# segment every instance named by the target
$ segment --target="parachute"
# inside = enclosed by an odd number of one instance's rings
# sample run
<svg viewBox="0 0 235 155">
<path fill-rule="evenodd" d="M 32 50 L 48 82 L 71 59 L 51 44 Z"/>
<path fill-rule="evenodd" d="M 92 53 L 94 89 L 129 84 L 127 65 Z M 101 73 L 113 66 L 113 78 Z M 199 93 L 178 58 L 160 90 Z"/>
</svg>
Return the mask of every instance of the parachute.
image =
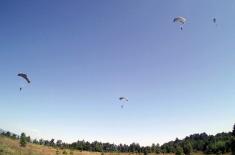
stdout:
<svg viewBox="0 0 235 155">
<path fill-rule="evenodd" d="M 27 75 L 28 74 L 20 73 L 16 75 L 18 75 L 18 76 L 23 78 L 24 79 L 29 83 L 30 83 L 30 81 Z"/>
<path fill-rule="evenodd" d="M 128 98 L 124 97 L 119 97 L 119 100 L 122 101 L 121 109 L 122 108 L 124 107 L 124 103 L 128 102 Z"/>
<path fill-rule="evenodd" d="M 129 100 L 125 97 L 120 97 L 119 100 L 123 100 L 127 101 Z"/>
<path fill-rule="evenodd" d="M 23 73 L 19 73 L 16 75 L 20 77 L 29 84 L 31 82 L 27 75 L 28 74 Z M 20 92 L 22 89 L 22 85 L 20 88 Z"/>
<path fill-rule="evenodd" d="M 178 16 L 180 17 L 175 17 L 173 20 L 174 23 L 177 23 L 181 25 L 181 30 L 183 30 L 183 23 L 184 25 L 187 20 L 186 18 L 182 17 Z"/>
</svg>

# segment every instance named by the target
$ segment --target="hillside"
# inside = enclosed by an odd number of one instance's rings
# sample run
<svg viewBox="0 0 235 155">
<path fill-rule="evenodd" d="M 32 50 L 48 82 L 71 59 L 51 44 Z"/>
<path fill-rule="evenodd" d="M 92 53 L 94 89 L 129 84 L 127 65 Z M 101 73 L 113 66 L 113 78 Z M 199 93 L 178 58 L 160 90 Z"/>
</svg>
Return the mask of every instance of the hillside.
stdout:
<svg viewBox="0 0 235 155">
<path fill-rule="evenodd" d="M 82 151 L 82 152 L 77 150 L 59 149 L 58 149 L 51 147 L 34 144 L 26 144 L 28 145 L 24 148 L 20 147 L 19 142 L 19 140 L 14 140 L 7 137 L 3 136 L 0 135 L 0 155 L 61 155 L 65 154 L 70 155 L 99 155 L 103 154 L 99 152 L 94 152 Z M 104 155 L 135 155 L 135 153 L 104 153 Z M 204 155 L 203 153 L 199 152 L 195 153 L 192 154 L 194 155 Z M 143 155 L 142 153 L 138 153 L 138 155 Z M 174 155 L 172 154 L 163 154 L 166 155 Z M 148 155 L 156 155 L 152 153 Z M 228 153 L 224 155 L 231 155 Z"/>
<path fill-rule="evenodd" d="M 19 146 L 19 140 L 14 140 L 4 136 L 0 135 L 0 155 L 58 155 L 56 154 L 61 155 L 65 154 L 70 155 L 101 155 L 101 153 L 99 152 L 91 152 L 74 150 L 62 149 L 56 149 L 52 147 L 45 146 L 34 144 L 29 143 L 25 148 Z M 104 155 L 121 155 L 118 153 L 104 153 Z M 129 153 L 120 153 L 123 155 L 129 155 Z"/>
<path fill-rule="evenodd" d="M 71 155 L 69 154 L 78 155 L 99 155 L 102 153 L 91 152 L 93 153 L 82 151 L 84 152 L 70 150 L 66 149 L 58 149 L 58 150 L 54 148 L 40 145 L 32 144 L 26 144 L 28 145 L 24 148 L 19 146 L 19 140 L 14 140 L 7 137 L 3 136 L 0 135 L 0 155 L 49 155 L 66 154 Z"/>
</svg>

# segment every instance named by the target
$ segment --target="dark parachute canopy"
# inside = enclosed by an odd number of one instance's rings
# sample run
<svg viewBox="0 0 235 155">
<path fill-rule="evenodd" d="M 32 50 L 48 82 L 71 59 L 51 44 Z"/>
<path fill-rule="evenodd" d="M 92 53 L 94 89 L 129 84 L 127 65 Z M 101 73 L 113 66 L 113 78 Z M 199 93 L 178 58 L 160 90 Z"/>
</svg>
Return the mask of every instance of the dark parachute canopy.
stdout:
<svg viewBox="0 0 235 155">
<path fill-rule="evenodd" d="M 27 74 L 21 73 L 19 73 L 16 75 L 26 80 L 28 84 L 29 83 L 31 82 L 28 77 Z"/>
<path fill-rule="evenodd" d="M 173 22 L 181 25 L 181 30 L 183 30 L 183 26 L 187 20 L 186 18 L 179 16 L 177 18 L 176 16 L 173 20 Z"/>
<path fill-rule="evenodd" d="M 124 97 L 120 97 L 119 100 L 129 101 L 128 100 L 128 98 Z"/>
<path fill-rule="evenodd" d="M 31 82 L 27 75 L 28 74 L 23 73 L 19 73 L 16 75 L 22 78 L 20 79 L 22 79 L 28 83 L 29 84 Z M 25 86 L 21 86 L 20 89 L 21 92 L 22 88 L 23 87 Z"/>
</svg>

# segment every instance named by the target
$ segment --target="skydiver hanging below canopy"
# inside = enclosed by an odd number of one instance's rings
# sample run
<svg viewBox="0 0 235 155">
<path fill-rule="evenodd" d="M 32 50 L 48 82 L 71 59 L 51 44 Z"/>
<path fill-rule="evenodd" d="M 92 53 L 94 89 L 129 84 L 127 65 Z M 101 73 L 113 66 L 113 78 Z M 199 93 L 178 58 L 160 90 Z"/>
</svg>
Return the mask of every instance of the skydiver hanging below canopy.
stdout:
<svg viewBox="0 0 235 155">
<path fill-rule="evenodd" d="M 181 25 L 180 29 L 183 30 L 183 26 L 187 20 L 186 18 L 182 17 L 178 16 L 180 17 L 175 17 L 173 20 L 173 22 Z"/>
<path fill-rule="evenodd" d="M 29 84 L 31 82 L 27 75 L 28 74 L 23 73 L 19 73 L 16 75 L 20 77 Z M 20 87 L 20 92 L 22 89 L 22 87 Z"/>
<path fill-rule="evenodd" d="M 120 103 L 122 103 L 121 108 L 124 108 L 124 103 L 128 102 L 128 98 L 126 97 L 119 97 L 119 100 L 123 102 Z"/>
</svg>

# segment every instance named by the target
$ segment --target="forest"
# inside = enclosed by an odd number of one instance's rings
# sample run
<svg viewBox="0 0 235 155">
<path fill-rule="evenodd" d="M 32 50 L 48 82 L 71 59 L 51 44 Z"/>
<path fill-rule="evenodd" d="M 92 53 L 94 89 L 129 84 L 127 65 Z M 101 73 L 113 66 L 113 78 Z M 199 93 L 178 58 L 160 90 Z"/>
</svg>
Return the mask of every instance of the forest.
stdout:
<svg viewBox="0 0 235 155">
<path fill-rule="evenodd" d="M 163 153 L 174 153 L 177 155 L 189 155 L 195 152 L 200 151 L 206 154 L 223 154 L 231 152 L 235 155 L 235 123 L 232 132 L 226 132 L 219 133 L 215 135 L 209 135 L 205 133 L 195 134 L 190 135 L 181 140 L 177 138 L 173 141 L 168 142 L 161 145 L 157 144 L 153 144 L 150 146 L 141 146 L 137 143 L 133 143 L 129 145 L 123 144 L 116 145 L 116 144 L 97 142 L 99 141 L 90 142 L 82 140 L 78 140 L 77 142 L 70 143 L 66 143 L 61 140 L 57 140 L 53 139 L 49 140 L 39 139 L 32 139 L 23 132 L 20 136 L 7 131 L 1 131 L 1 135 L 8 137 L 12 139 L 19 139 L 22 147 L 26 147 L 27 143 L 31 143 L 41 145 L 64 149 L 70 149 L 83 151 L 100 152 L 116 152 L 125 153 L 129 152 L 134 153 L 144 153 L 145 155 L 149 153 L 154 153 L 158 154 Z"/>
</svg>

